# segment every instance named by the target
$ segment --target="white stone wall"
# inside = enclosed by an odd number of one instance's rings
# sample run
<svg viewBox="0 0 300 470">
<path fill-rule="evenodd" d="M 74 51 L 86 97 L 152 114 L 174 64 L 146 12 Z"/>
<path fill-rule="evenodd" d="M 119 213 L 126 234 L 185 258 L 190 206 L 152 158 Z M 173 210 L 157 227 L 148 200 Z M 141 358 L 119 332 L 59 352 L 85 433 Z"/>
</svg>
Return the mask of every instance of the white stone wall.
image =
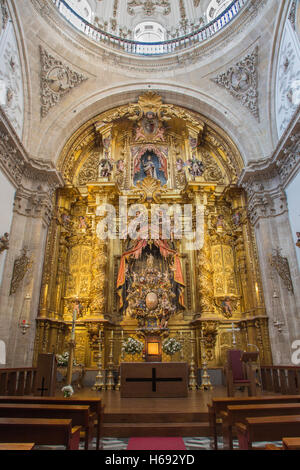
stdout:
<svg viewBox="0 0 300 470">
<path fill-rule="evenodd" d="M 289 217 L 293 236 L 296 244 L 296 232 L 300 232 L 300 196 L 299 198 L 300 190 L 300 171 L 296 176 L 288 186 L 287 185 L 286 192 L 289 211 Z M 296 247 L 297 258 L 299 269 L 300 271 L 300 247 Z"/>
<path fill-rule="evenodd" d="M 300 43 L 298 33 L 294 28 L 289 18 L 287 17 L 282 37 L 280 48 L 277 68 L 276 87 L 276 118 L 278 137 L 280 138 L 288 126 L 292 117 L 300 103 Z"/>
<path fill-rule="evenodd" d="M 13 204 L 15 192 L 15 188 L 13 186 L 8 180 L 4 174 L 0 171 L 0 237 L 6 232 L 10 232 L 11 225 L 13 212 Z M 0 253 L 0 284 L 1 286 L 4 265 L 7 251 Z"/>
<path fill-rule="evenodd" d="M 22 138 L 24 118 L 24 100 L 23 83 L 20 58 L 16 37 L 13 24 L 9 16 L 9 20 L 5 23 L 5 27 L 0 30 L 0 104 L 7 116 L 19 137 Z"/>
</svg>

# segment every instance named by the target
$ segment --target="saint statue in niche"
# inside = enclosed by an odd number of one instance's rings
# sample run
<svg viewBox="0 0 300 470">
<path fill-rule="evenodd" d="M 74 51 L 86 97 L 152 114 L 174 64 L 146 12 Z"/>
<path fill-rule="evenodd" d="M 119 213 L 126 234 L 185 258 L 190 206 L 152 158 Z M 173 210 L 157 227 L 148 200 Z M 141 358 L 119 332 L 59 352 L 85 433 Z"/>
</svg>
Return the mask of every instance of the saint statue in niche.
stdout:
<svg viewBox="0 0 300 470">
<path fill-rule="evenodd" d="M 230 298 L 228 297 L 226 297 L 223 301 L 221 305 L 224 313 L 225 317 L 230 318 L 232 315 L 233 311 Z"/>
<path fill-rule="evenodd" d="M 110 177 L 112 172 L 113 167 L 112 164 L 109 159 L 105 158 L 106 159 L 102 159 L 99 164 L 99 176 L 102 177 Z"/>
<path fill-rule="evenodd" d="M 136 159 L 134 169 L 134 176 L 133 181 L 135 185 L 138 181 L 142 181 L 148 176 L 149 176 L 155 179 L 160 180 L 162 185 L 165 185 L 167 181 L 167 164 L 166 159 L 161 155 L 157 155 L 153 150 L 147 150 L 140 158 Z"/>
</svg>

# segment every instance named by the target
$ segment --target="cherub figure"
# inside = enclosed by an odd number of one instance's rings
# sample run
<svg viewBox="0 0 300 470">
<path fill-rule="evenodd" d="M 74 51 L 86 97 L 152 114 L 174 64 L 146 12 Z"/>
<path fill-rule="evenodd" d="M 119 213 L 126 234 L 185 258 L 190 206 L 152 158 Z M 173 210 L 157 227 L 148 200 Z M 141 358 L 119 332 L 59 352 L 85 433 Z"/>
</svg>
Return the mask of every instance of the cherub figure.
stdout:
<svg viewBox="0 0 300 470">
<path fill-rule="evenodd" d="M 222 303 L 222 305 L 221 303 L 224 313 L 224 315 L 228 318 L 232 316 L 233 311 L 230 299 L 229 297 L 226 297 Z"/>
</svg>

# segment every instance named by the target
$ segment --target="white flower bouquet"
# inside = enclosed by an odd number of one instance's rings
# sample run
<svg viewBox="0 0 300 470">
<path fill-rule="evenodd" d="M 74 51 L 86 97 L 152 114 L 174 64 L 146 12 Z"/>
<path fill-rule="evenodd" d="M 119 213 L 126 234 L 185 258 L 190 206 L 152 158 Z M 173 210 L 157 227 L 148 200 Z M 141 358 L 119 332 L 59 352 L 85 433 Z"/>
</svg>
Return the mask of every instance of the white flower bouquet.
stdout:
<svg viewBox="0 0 300 470">
<path fill-rule="evenodd" d="M 68 365 L 69 357 L 69 352 L 65 352 L 61 355 L 57 354 L 56 356 L 57 362 L 57 366 L 60 367 L 66 367 Z M 75 358 L 73 361 L 73 365 L 76 366 L 77 364 L 75 360 Z"/>
<path fill-rule="evenodd" d="M 71 397 L 73 395 L 74 391 L 71 385 L 66 385 L 68 386 L 65 386 L 61 389 L 63 393 L 63 396 L 66 398 Z"/>
<path fill-rule="evenodd" d="M 131 337 L 130 337 L 125 341 L 124 341 L 122 345 L 122 349 L 125 353 L 133 355 L 140 353 L 141 353 L 144 347 L 144 344 L 141 342 Z"/>
<path fill-rule="evenodd" d="M 174 338 L 169 338 L 165 340 L 162 345 L 163 352 L 171 356 L 182 349 L 182 344 L 179 342 Z"/>
</svg>

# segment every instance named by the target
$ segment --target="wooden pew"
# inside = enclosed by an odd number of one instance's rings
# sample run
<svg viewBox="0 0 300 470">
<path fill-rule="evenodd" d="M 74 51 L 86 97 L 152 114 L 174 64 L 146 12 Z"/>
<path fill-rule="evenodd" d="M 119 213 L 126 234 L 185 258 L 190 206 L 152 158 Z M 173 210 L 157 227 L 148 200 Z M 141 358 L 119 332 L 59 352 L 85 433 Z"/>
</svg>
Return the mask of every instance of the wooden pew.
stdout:
<svg viewBox="0 0 300 470">
<path fill-rule="evenodd" d="M 25 396 L 0 396 L 0 403 L 25 403 L 50 404 L 73 405 L 90 406 L 90 411 L 96 413 L 97 418 L 96 427 L 97 425 L 96 434 L 96 449 L 99 450 L 100 444 L 100 440 L 102 436 L 103 418 L 104 411 L 104 407 L 100 398 L 74 398 L 52 397 Z"/>
<path fill-rule="evenodd" d="M 208 405 L 208 410 L 210 430 L 210 435 L 213 441 L 213 445 L 214 449 L 218 450 L 217 437 L 217 421 L 221 416 L 221 412 L 226 410 L 227 406 L 232 405 L 252 404 L 255 403 L 259 404 L 272 403 L 295 403 L 300 402 L 300 395 L 287 395 L 283 396 L 270 396 L 248 397 L 221 397 L 212 399 L 212 403 Z"/>
<path fill-rule="evenodd" d="M 221 412 L 223 436 L 223 441 L 224 449 L 231 450 L 233 449 L 233 428 L 237 422 L 245 423 L 246 418 L 251 417 L 277 416 L 288 415 L 300 415 L 300 403 L 277 403 L 275 404 L 233 405 L 229 405 L 226 411 Z"/>
<path fill-rule="evenodd" d="M 0 417 L 32 418 L 36 418 L 71 419 L 73 426 L 77 425 L 82 427 L 84 431 L 85 447 L 86 451 L 89 447 L 89 443 L 92 439 L 96 414 L 90 412 L 89 406 L 69 405 L 46 404 L 0 403 Z"/>
<path fill-rule="evenodd" d="M 300 438 L 298 437 L 292 437 L 288 438 L 284 437 L 282 440 L 284 450 L 300 450 Z M 299 433 L 300 435 L 300 432 Z"/>
<path fill-rule="evenodd" d="M 237 423 L 236 427 L 240 450 L 253 450 L 253 442 L 268 441 L 275 441 L 280 440 L 284 437 L 294 437 L 299 435 L 300 425 L 300 415 L 293 415 L 289 416 L 278 416 L 258 417 L 246 418 L 245 423 Z"/>
<path fill-rule="evenodd" d="M 33 418 L 10 418 L 0 417 L 0 442 L 5 443 L 18 442 L 22 443 L 29 442 L 35 442 L 36 445 L 62 445 L 68 450 L 78 450 L 80 438 L 80 426 L 72 427 L 72 421 L 70 420 L 47 419 Z"/>
<path fill-rule="evenodd" d="M 0 443 L 0 452 L 1 450 L 8 451 L 18 451 L 31 450 L 34 448 L 35 444 L 33 443 Z"/>
</svg>

